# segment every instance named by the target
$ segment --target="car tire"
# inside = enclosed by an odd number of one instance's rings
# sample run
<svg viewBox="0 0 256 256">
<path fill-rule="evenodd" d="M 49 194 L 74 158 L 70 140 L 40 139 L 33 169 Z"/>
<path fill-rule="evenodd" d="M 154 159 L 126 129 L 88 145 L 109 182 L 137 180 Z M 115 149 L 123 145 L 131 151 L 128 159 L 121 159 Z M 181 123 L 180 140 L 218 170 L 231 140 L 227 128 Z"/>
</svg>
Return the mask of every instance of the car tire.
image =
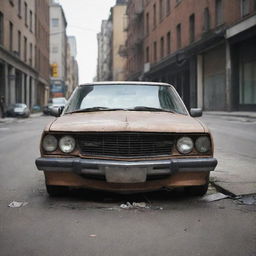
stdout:
<svg viewBox="0 0 256 256">
<path fill-rule="evenodd" d="M 46 189 L 48 194 L 53 197 L 58 197 L 67 195 L 67 194 L 69 190 L 70 189 L 66 186 L 58 186 L 50 185 L 46 185 Z"/>
<path fill-rule="evenodd" d="M 201 196 L 205 195 L 208 189 L 209 183 L 208 181 L 205 185 L 199 186 L 193 186 L 185 187 L 185 190 L 188 195 L 195 196 Z"/>
</svg>

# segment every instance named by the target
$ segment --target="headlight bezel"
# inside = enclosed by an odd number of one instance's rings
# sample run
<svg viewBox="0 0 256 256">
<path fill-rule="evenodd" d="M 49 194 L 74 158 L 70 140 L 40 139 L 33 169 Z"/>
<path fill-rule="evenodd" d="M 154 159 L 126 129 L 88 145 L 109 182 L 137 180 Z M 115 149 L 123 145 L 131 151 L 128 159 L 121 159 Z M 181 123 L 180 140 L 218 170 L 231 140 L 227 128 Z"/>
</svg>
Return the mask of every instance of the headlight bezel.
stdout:
<svg viewBox="0 0 256 256">
<path fill-rule="evenodd" d="M 193 151 L 194 147 L 194 143 L 193 139 L 189 136 L 184 135 L 184 136 L 179 137 L 176 142 L 176 147 L 179 153 L 183 155 L 187 155 L 191 153 Z M 182 139 L 183 141 L 183 145 L 188 144 L 186 145 L 190 144 L 189 148 L 187 150 L 181 149 Z M 185 143 L 186 139 L 188 143 Z"/>
<path fill-rule="evenodd" d="M 211 150 L 211 140 L 209 136 L 205 135 L 200 135 L 202 136 L 197 137 L 194 144 L 195 145 L 195 149 L 201 154 L 206 154 L 210 152 Z M 209 145 L 203 145 L 208 148 L 205 150 L 200 150 L 200 145 L 198 145 L 200 142 L 200 140 L 205 140 L 206 138 L 206 141 L 202 142 L 207 144 Z M 202 148 L 202 145 L 201 146 Z"/>
<path fill-rule="evenodd" d="M 51 134 L 48 134 L 44 136 L 42 140 L 42 147 L 45 152 L 51 153 L 57 150 L 58 146 L 58 139 L 56 138 L 57 137 Z M 54 142 L 54 145 L 52 145 L 52 149 L 50 149 L 48 148 L 47 150 L 47 146 L 45 144 L 47 139 L 49 140 L 50 137 Z"/>
<path fill-rule="evenodd" d="M 75 150 L 76 146 L 76 141 L 74 137 L 70 135 L 65 135 L 63 136 L 62 136 L 59 138 L 58 145 L 59 148 L 62 153 L 67 154 L 71 153 Z M 63 145 L 64 142 L 65 144 L 64 140 L 68 141 L 66 140 L 72 141 L 73 145 L 72 144 L 69 150 L 66 149 L 65 151 L 64 147 L 68 145 Z"/>
</svg>

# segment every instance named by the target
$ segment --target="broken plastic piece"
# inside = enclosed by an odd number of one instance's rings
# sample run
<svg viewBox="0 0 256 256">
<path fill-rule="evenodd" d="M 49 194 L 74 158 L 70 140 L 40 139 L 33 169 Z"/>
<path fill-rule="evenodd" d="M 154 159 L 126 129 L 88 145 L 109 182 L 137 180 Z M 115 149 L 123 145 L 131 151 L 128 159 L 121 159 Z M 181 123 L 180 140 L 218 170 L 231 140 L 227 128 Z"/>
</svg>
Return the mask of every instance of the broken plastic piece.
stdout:
<svg viewBox="0 0 256 256">
<path fill-rule="evenodd" d="M 200 200 L 208 202 L 211 202 L 221 200 L 229 197 L 229 196 L 222 193 L 214 193 L 216 194 L 207 195 L 201 198 Z"/>
<path fill-rule="evenodd" d="M 24 206 L 25 206 L 29 203 L 27 202 L 20 202 L 15 201 L 11 202 L 8 206 L 8 207 L 13 208 L 18 208 Z"/>
</svg>

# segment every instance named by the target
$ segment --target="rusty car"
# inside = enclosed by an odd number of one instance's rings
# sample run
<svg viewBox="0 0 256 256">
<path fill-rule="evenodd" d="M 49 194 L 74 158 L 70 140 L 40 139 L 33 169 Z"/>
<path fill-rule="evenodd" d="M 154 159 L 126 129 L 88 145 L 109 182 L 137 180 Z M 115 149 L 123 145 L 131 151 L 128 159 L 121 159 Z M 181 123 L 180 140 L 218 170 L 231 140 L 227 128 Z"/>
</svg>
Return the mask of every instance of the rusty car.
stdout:
<svg viewBox="0 0 256 256">
<path fill-rule="evenodd" d="M 214 158 L 214 146 L 212 136 L 209 130 L 197 117 L 202 116 L 202 110 L 194 107 L 188 111 L 179 95 L 173 86 L 167 83 L 145 82 L 95 82 L 77 86 L 64 108 L 60 108 L 55 112 L 56 118 L 47 125 L 42 134 L 40 148 L 41 155 L 36 161 L 37 168 L 44 172 L 46 187 L 49 194 L 53 196 L 65 194 L 71 188 L 83 188 L 124 193 L 140 192 L 158 190 L 165 188 L 173 188 L 182 187 L 191 194 L 201 196 L 207 192 L 210 172 L 215 170 L 218 161 Z"/>
</svg>

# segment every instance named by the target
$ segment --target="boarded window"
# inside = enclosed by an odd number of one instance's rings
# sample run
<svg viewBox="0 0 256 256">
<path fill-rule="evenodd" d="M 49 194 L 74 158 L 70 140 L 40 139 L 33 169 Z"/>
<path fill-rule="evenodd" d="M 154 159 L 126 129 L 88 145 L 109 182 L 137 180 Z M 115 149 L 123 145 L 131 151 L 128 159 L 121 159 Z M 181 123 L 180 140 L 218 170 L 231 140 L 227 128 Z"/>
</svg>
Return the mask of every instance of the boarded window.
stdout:
<svg viewBox="0 0 256 256">
<path fill-rule="evenodd" d="M 168 32 L 167 35 L 167 54 L 169 55 L 171 51 L 171 32 Z"/>
<path fill-rule="evenodd" d="M 249 6 L 250 2 L 249 0 L 241 0 L 241 16 L 243 17 L 249 14 L 250 10 Z"/>
<path fill-rule="evenodd" d="M 209 10 L 210 9 L 206 8 L 204 10 L 204 24 L 203 28 L 204 32 L 206 32 L 210 30 L 210 17 Z"/>
<path fill-rule="evenodd" d="M 222 0 L 216 0 L 216 24 L 217 26 L 222 24 L 223 22 L 223 7 Z"/>
<path fill-rule="evenodd" d="M 193 14 L 189 17 L 189 21 L 190 35 L 190 43 L 194 42 L 195 38 L 195 15 Z"/>
<path fill-rule="evenodd" d="M 179 24 L 176 26 L 176 30 L 177 44 L 177 49 L 181 48 L 181 24 Z"/>
<path fill-rule="evenodd" d="M 164 37 L 161 37 L 160 42 L 160 55 L 162 59 L 164 56 Z"/>
</svg>

